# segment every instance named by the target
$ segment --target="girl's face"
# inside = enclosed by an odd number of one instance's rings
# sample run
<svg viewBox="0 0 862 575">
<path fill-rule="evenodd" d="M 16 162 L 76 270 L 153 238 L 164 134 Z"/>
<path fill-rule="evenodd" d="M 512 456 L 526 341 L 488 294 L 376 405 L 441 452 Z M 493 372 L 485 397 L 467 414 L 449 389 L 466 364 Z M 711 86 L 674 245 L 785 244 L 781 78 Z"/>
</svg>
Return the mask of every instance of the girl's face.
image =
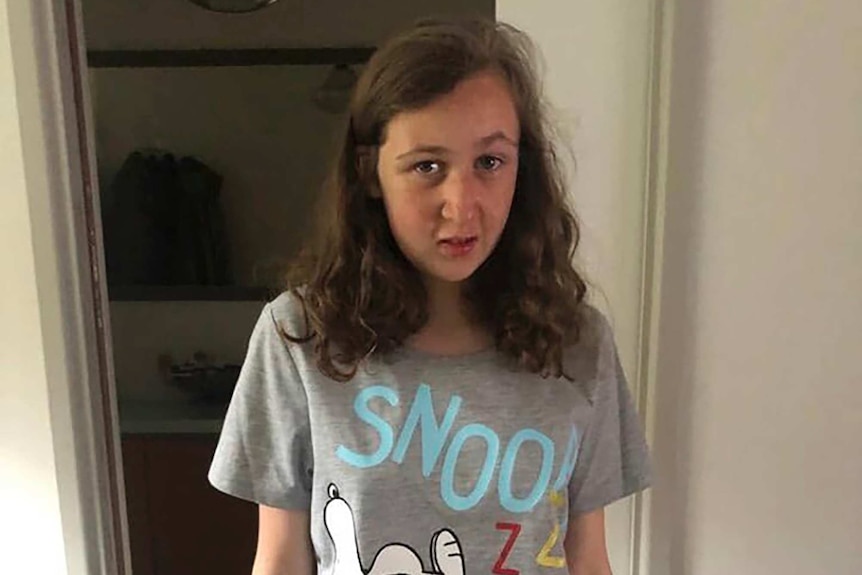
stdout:
<svg viewBox="0 0 862 575">
<path fill-rule="evenodd" d="M 494 72 L 482 72 L 466 78 L 450 92 L 423 108 L 398 114 L 391 119 L 385 130 L 385 140 L 379 149 L 377 172 L 391 230 L 402 252 L 423 275 L 426 281 L 460 282 L 470 277 L 492 252 L 502 233 L 508 217 L 514 194 L 518 164 L 519 123 L 516 109 L 505 81 Z"/>
</svg>

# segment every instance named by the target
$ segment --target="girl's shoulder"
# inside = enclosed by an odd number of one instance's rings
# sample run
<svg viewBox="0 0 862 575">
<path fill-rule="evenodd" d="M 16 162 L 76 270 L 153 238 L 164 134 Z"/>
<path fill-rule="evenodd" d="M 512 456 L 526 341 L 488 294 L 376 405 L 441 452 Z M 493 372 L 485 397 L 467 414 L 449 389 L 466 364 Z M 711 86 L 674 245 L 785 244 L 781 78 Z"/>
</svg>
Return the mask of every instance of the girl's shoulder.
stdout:
<svg viewBox="0 0 862 575">
<path fill-rule="evenodd" d="M 586 349 L 591 349 L 596 350 L 607 344 L 607 338 L 613 338 L 611 325 L 606 315 L 593 305 L 585 302 L 580 305 L 580 320 L 578 344 L 583 346 Z"/>
<path fill-rule="evenodd" d="M 583 303 L 580 310 L 580 321 L 577 341 L 567 347 L 564 357 L 564 366 L 566 373 L 575 381 L 585 383 L 588 389 L 588 395 L 592 395 L 596 385 L 605 380 L 619 377 L 618 360 L 618 355 L 612 328 L 608 319 L 604 313 L 591 304 Z"/>
<path fill-rule="evenodd" d="M 308 323 L 307 316 L 302 298 L 302 289 L 297 291 L 286 290 L 281 293 L 274 299 L 269 302 L 267 306 L 274 322 L 291 336 L 295 338 L 303 338 L 308 335 Z"/>
<path fill-rule="evenodd" d="M 263 310 L 264 320 L 268 323 L 271 336 L 270 342 L 277 342 L 277 352 L 282 360 L 291 365 L 301 379 L 318 377 L 319 371 L 316 366 L 316 355 L 314 351 L 314 340 L 302 297 L 302 291 L 286 290 L 270 301 Z"/>
</svg>

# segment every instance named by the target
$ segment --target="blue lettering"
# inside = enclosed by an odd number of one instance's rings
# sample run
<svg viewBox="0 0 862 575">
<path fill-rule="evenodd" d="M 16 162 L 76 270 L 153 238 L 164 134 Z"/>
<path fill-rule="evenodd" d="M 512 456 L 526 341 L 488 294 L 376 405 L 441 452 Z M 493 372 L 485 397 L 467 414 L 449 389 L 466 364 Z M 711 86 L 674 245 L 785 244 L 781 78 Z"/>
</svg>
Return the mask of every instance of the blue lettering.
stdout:
<svg viewBox="0 0 862 575">
<path fill-rule="evenodd" d="M 422 426 L 422 472 L 425 478 L 429 477 L 438 460 L 443 448 L 446 438 L 451 430 L 463 399 L 453 394 L 443 420 L 442 424 L 438 424 L 434 411 L 431 389 L 427 384 L 421 384 L 418 389 L 409 413 L 392 455 L 392 460 L 399 464 L 403 462 L 408 446 L 421 419 Z"/>
<path fill-rule="evenodd" d="M 559 474 L 555 482 L 554 487 L 554 491 L 560 491 L 564 489 L 570 481 L 576 465 L 577 457 L 579 450 L 579 441 L 577 428 L 573 425 L 565 456 L 560 468 Z"/>
<path fill-rule="evenodd" d="M 502 462 L 498 487 L 501 507 L 513 513 L 521 513 L 529 511 L 540 501 L 550 481 L 554 458 L 554 445 L 551 439 L 545 435 L 533 429 L 522 429 L 514 435 L 509 443 Z M 528 441 L 535 441 L 542 447 L 542 466 L 537 480 L 527 497 L 520 499 L 513 496 L 511 481 L 518 452 L 522 444 Z"/>
<path fill-rule="evenodd" d="M 499 438 L 493 430 L 483 424 L 469 424 L 464 427 L 455 435 L 447 452 L 442 470 L 441 485 L 441 495 L 450 508 L 456 511 L 462 511 L 472 508 L 483 498 L 489 487 L 499 453 L 500 446 Z M 486 455 L 480 475 L 471 493 L 464 497 L 454 492 L 455 467 L 459 455 L 465 443 L 471 437 L 479 437 L 484 439 L 487 445 Z"/>
<path fill-rule="evenodd" d="M 335 453 L 338 458 L 355 468 L 370 468 L 378 465 L 390 458 L 396 464 L 403 464 L 406 454 L 420 427 L 422 471 L 424 478 L 430 477 L 445 449 L 444 461 L 440 473 L 441 497 L 452 510 L 461 511 L 475 507 L 487 494 L 501 455 L 501 441 L 495 431 L 488 426 L 476 423 L 466 425 L 457 432 L 447 448 L 446 444 L 463 402 L 460 396 L 452 395 L 441 420 L 437 418 L 430 385 L 420 384 L 400 431 L 370 407 L 372 400 L 379 398 L 394 407 L 400 404 L 399 394 L 389 387 L 382 385 L 368 387 L 357 394 L 353 406 L 356 416 L 376 433 L 378 441 L 376 448 L 366 454 L 339 444 Z M 499 466 L 498 491 L 500 505 L 510 513 L 523 513 L 532 510 L 543 497 L 549 486 L 555 461 L 556 446 L 550 437 L 535 429 L 526 428 L 514 434 L 505 449 Z M 529 493 L 523 499 L 515 496 L 512 483 L 521 446 L 530 441 L 537 443 L 542 451 L 542 460 L 538 476 Z M 465 469 L 469 474 L 477 477 L 469 493 L 461 494 L 455 492 L 456 466 L 467 441 L 472 438 L 483 440 L 486 445 L 485 457 L 479 469 L 473 469 L 475 462 L 470 462 L 471 469 Z M 572 426 L 568 444 L 552 489 L 561 496 L 567 489 L 575 470 L 580 446 L 578 428 Z M 372 450 L 373 442 L 363 440 L 358 445 Z"/>
<path fill-rule="evenodd" d="M 355 467 L 364 468 L 376 466 L 385 460 L 392 449 L 394 441 L 394 434 L 391 426 L 381 417 L 369 408 L 368 403 L 371 398 L 380 397 L 387 401 L 390 405 L 395 406 L 399 403 L 398 395 L 391 389 L 385 386 L 371 386 L 357 394 L 354 404 L 354 410 L 360 419 L 374 428 L 379 434 L 380 442 L 377 450 L 370 454 L 360 454 L 342 445 L 337 448 L 336 455 L 345 462 Z"/>
</svg>

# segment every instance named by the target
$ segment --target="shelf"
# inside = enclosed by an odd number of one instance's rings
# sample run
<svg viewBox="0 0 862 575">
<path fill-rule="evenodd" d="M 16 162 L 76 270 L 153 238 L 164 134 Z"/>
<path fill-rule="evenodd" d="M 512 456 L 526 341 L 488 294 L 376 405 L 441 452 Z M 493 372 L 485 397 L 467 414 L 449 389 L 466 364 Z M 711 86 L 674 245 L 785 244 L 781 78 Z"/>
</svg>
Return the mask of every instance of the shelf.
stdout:
<svg viewBox="0 0 862 575">
<path fill-rule="evenodd" d="M 265 302 L 275 292 L 269 288 L 257 287 L 227 286 L 148 286 L 143 285 L 139 286 L 108 286 L 109 300 L 114 301 L 258 301 Z"/>
<path fill-rule="evenodd" d="M 121 434 L 125 435 L 156 434 L 218 434 L 222 426 L 228 403 L 218 404 L 195 404 L 190 402 L 170 401 L 120 401 L 118 405 Z"/>
<path fill-rule="evenodd" d="M 311 65 L 364 64 L 376 49 L 372 47 L 352 47 L 350 48 L 297 48 L 275 49 L 211 49 L 177 50 L 91 50 L 87 52 L 88 64 L 91 68 L 155 68 L 188 67 L 252 66 Z"/>
</svg>

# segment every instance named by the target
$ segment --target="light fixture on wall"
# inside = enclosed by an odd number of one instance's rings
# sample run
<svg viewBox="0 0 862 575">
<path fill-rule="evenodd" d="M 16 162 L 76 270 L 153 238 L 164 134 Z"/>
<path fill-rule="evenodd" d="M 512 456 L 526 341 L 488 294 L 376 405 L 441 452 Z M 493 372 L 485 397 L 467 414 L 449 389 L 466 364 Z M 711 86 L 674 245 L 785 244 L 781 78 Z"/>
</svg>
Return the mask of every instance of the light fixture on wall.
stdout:
<svg viewBox="0 0 862 575">
<path fill-rule="evenodd" d="M 225 13 L 243 13 L 255 11 L 274 3 L 279 0 L 189 0 L 195 4 L 210 11 Z"/>
<path fill-rule="evenodd" d="M 331 69 L 321 85 L 314 93 L 312 98 L 317 108 L 330 113 L 341 113 L 346 109 L 358 76 L 351 66 L 346 64 L 336 64 Z"/>
</svg>

